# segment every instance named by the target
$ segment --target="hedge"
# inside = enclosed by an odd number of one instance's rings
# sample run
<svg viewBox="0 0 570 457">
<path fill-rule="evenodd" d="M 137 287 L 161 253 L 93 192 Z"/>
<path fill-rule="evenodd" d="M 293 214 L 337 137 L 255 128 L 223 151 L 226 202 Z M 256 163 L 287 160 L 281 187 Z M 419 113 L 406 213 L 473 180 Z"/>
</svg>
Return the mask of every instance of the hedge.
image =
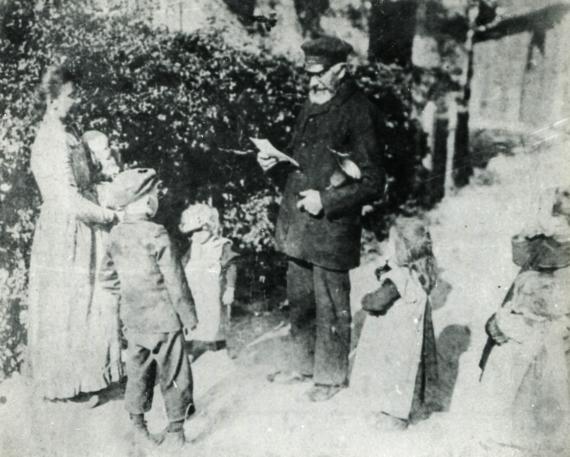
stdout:
<svg viewBox="0 0 570 457">
<path fill-rule="evenodd" d="M 221 209 L 225 234 L 234 239 L 244 258 L 250 259 L 246 300 L 283 282 L 282 270 L 275 269 L 272 233 L 280 192 L 262 176 L 253 156 L 240 156 L 230 153 L 225 149 L 251 149 L 250 136 L 268 137 L 278 148 L 287 145 L 296 116 L 306 92 L 303 72 L 288 61 L 265 52 L 254 55 L 235 49 L 211 31 L 185 35 L 151 28 L 143 21 L 129 16 L 99 17 L 85 13 L 80 4 L 34 12 L 32 0 L 11 0 L 5 7 L 0 44 L 0 109 L 2 113 L 0 145 L 0 202 L 2 206 L 0 234 L 0 372 L 8 373 L 18 368 L 25 339 L 25 314 L 27 269 L 34 222 L 41 201 L 29 168 L 29 152 L 42 111 L 37 89 L 43 70 L 60 56 L 81 75 L 78 100 L 67 121 L 69 126 L 79 132 L 93 127 L 105 132 L 128 165 L 155 167 L 163 181 L 165 196 L 159 218 L 184 247 L 176 230 L 179 214 L 187 203 L 208 199 Z M 385 166 L 390 176 L 390 191 L 372 221 L 376 227 L 386 214 L 414 199 L 414 179 L 422 153 L 416 149 L 417 127 L 410 120 L 410 74 L 406 69 L 377 65 L 355 68 L 356 79 L 384 113 L 379 126 L 387 145 Z"/>
</svg>

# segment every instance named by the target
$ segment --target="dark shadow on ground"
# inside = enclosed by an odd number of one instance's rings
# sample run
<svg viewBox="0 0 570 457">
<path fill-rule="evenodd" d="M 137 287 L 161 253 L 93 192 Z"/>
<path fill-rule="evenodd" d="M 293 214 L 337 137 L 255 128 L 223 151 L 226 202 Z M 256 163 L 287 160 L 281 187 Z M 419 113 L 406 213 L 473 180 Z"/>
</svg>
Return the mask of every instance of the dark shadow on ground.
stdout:
<svg viewBox="0 0 570 457">
<path fill-rule="evenodd" d="M 203 355 L 207 352 L 210 351 L 216 352 L 227 348 L 226 341 L 211 342 L 199 341 L 190 340 L 192 341 L 186 341 L 185 348 L 190 357 L 190 360 L 194 363 Z"/>
<path fill-rule="evenodd" d="M 471 340 L 471 331 L 467 326 L 457 325 L 449 325 L 440 333 L 436 344 L 438 356 L 439 383 L 433 388 L 434 392 L 427 393 L 433 400 L 435 410 L 442 411 L 448 411 L 450 406 L 459 370 L 459 360 L 462 354 L 469 348 Z"/>
<path fill-rule="evenodd" d="M 367 314 L 364 310 L 360 309 L 354 314 L 353 319 L 353 326 L 351 336 L 351 352 L 355 350 L 358 345 L 358 343 Z"/>
<path fill-rule="evenodd" d="M 104 392 L 103 396 L 102 401 L 107 402 L 109 401 L 122 400 L 124 397 L 126 385 L 126 378 L 124 378 L 122 382 L 116 383 L 111 384 Z"/>
<path fill-rule="evenodd" d="M 99 400 L 95 407 L 99 407 L 109 402 L 114 401 L 122 400 L 124 399 L 126 384 L 126 377 L 119 382 L 115 382 L 111 384 L 106 388 L 95 393 L 99 396 Z M 84 403 L 86 404 L 91 401 L 93 393 L 82 393 L 73 398 L 72 403 Z"/>
</svg>

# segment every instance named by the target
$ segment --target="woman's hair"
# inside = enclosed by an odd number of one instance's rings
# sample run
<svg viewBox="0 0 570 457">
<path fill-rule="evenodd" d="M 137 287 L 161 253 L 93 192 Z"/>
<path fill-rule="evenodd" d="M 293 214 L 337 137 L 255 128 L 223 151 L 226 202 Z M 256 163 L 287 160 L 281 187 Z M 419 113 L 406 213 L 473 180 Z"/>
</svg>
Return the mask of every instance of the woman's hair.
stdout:
<svg viewBox="0 0 570 457">
<path fill-rule="evenodd" d="M 396 261 L 403 266 L 407 266 L 416 272 L 423 287 L 426 292 L 430 293 L 437 281 L 438 274 L 436 261 L 433 253 L 431 236 L 425 222 L 418 218 L 410 217 L 397 219 L 393 227 L 393 232 L 396 238 L 394 241 Z"/>
</svg>

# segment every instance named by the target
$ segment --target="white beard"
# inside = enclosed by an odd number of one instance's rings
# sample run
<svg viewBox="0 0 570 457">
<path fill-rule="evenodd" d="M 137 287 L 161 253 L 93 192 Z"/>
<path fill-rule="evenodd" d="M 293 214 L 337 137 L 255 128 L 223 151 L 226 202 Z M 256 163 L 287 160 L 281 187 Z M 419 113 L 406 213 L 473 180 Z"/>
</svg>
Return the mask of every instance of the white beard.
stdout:
<svg viewBox="0 0 570 457">
<path fill-rule="evenodd" d="M 314 104 L 321 105 L 329 101 L 333 98 L 334 95 L 335 94 L 327 90 L 321 90 L 319 91 L 310 91 L 309 94 L 309 98 L 310 102 Z"/>
</svg>

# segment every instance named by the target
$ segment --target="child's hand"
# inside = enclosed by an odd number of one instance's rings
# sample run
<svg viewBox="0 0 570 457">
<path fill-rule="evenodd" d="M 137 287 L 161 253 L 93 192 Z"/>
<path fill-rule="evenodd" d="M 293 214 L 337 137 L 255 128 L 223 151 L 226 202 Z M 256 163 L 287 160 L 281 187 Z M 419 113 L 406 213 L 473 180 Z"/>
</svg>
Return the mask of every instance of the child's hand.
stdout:
<svg viewBox="0 0 570 457">
<path fill-rule="evenodd" d="M 485 329 L 488 335 L 497 345 L 501 345 L 506 343 L 509 339 L 501 330 L 498 325 L 495 313 L 489 319 L 486 324 Z"/>
<path fill-rule="evenodd" d="M 118 223 L 122 222 L 124 218 L 124 211 L 115 211 L 115 222 Z"/>
<path fill-rule="evenodd" d="M 372 316 L 377 317 L 385 315 L 390 308 L 393 304 L 393 302 L 382 303 L 377 300 L 374 293 L 368 293 L 362 300 L 362 309 Z"/>
<path fill-rule="evenodd" d="M 228 306 L 232 305 L 234 301 L 235 289 L 232 287 L 227 287 L 223 294 L 222 299 L 222 301 L 223 305 Z"/>
<path fill-rule="evenodd" d="M 365 295 L 361 301 L 362 309 L 372 315 L 376 316 L 385 315 L 394 304 L 400 297 L 400 295 L 394 283 L 390 279 L 386 279 L 378 289 Z"/>
</svg>

